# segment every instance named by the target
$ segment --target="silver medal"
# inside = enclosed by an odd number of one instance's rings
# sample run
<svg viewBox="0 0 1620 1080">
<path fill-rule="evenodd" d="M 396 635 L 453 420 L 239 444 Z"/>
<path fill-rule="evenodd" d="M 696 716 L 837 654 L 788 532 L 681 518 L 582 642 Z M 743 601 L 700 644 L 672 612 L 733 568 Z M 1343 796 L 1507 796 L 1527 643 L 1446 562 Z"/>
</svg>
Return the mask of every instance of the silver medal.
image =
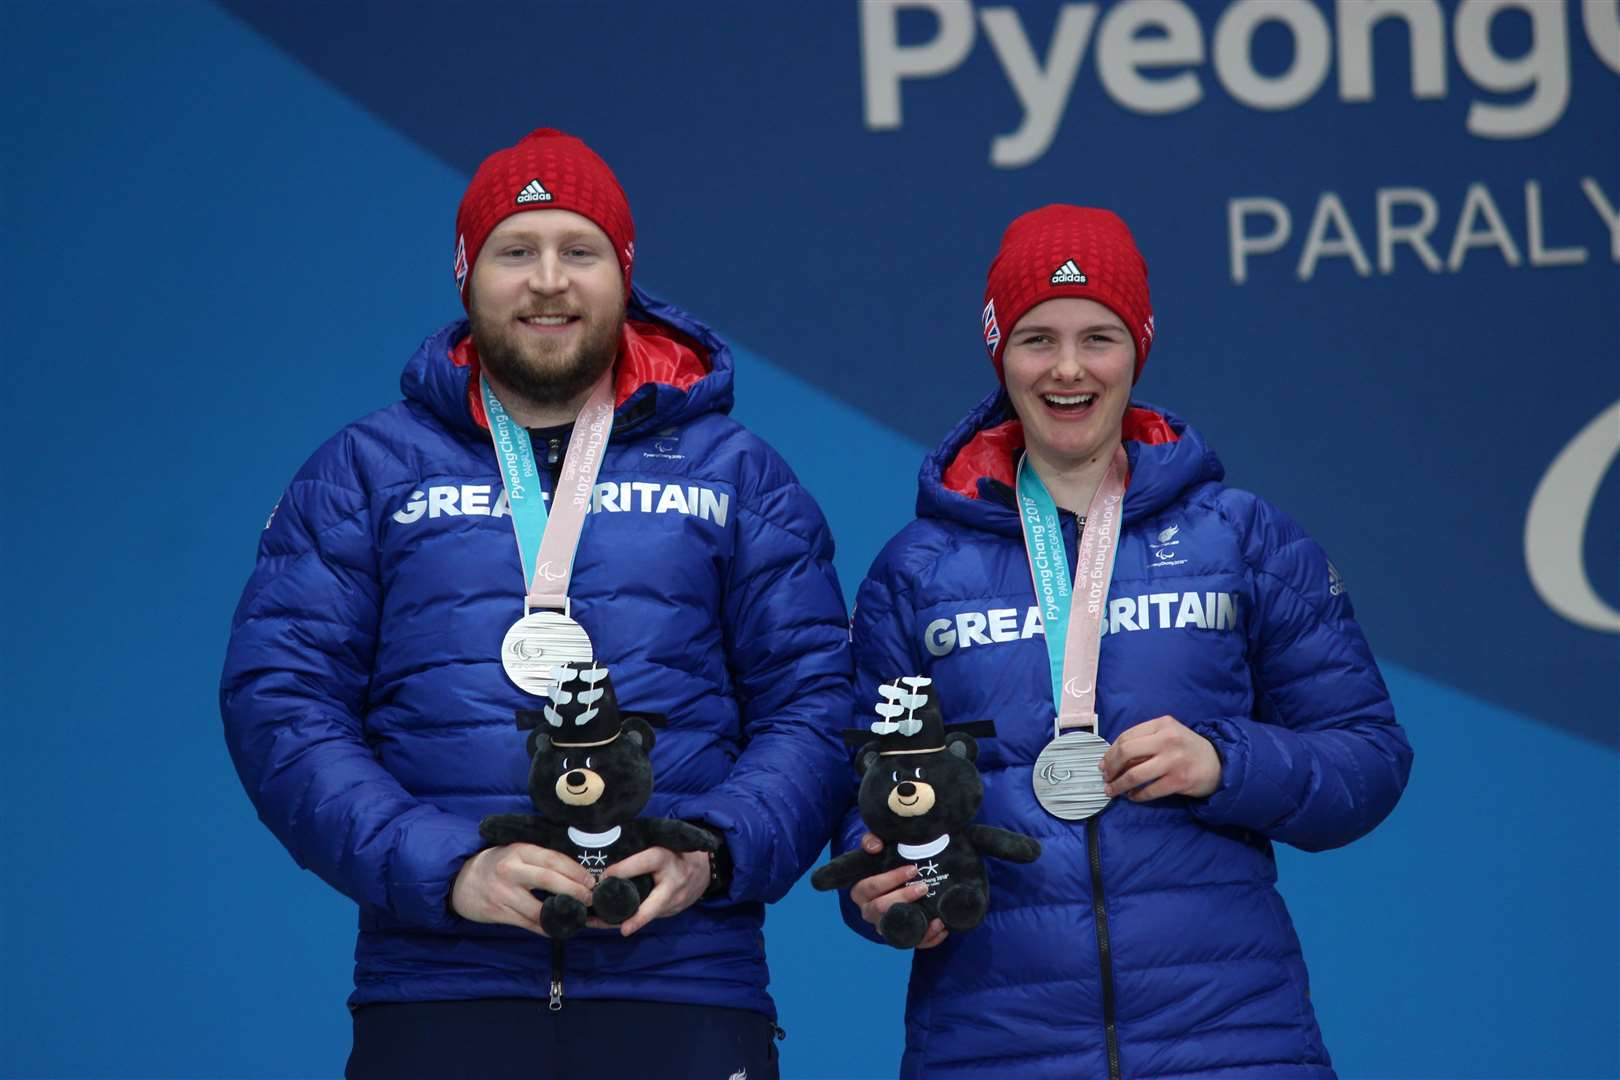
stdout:
<svg viewBox="0 0 1620 1080">
<path fill-rule="evenodd" d="M 506 673 L 513 683 L 525 692 L 546 698 L 555 685 L 554 670 L 562 665 L 584 665 L 593 659 L 592 645 L 585 630 L 567 615 L 557 611 L 543 610 L 528 613 L 507 631 L 501 649 L 501 660 Z"/>
<path fill-rule="evenodd" d="M 1104 790 L 1105 781 L 1098 765 L 1111 746 L 1108 742 L 1092 732 L 1081 730 L 1056 737 L 1043 748 L 1034 764 L 1033 785 L 1036 798 L 1047 812 L 1063 820 L 1081 820 L 1091 817 L 1106 807 L 1111 800 Z"/>
</svg>

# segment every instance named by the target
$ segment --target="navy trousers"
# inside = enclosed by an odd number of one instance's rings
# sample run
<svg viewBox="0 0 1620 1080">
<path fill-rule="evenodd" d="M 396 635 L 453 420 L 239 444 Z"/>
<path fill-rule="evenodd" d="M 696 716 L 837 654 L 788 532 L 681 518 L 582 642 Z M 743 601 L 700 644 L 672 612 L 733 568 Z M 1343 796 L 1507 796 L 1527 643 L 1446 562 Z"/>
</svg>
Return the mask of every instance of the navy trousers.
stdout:
<svg viewBox="0 0 1620 1080">
<path fill-rule="evenodd" d="M 637 1001 L 574 1000 L 552 1013 L 544 999 L 480 999 L 476 1000 L 364 1005 L 353 1011 L 354 1044 L 345 1075 L 348 1080 L 554 1080 L 580 1077 L 602 1080 L 779 1080 L 774 1023 L 762 1014 L 746 1010 Z"/>
</svg>

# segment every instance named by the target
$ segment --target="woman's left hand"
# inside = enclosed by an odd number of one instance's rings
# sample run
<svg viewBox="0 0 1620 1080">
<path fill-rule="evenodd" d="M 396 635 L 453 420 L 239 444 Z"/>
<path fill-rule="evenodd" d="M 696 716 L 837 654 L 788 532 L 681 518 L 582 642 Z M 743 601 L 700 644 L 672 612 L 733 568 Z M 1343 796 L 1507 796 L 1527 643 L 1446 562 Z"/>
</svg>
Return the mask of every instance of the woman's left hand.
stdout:
<svg viewBox="0 0 1620 1080">
<path fill-rule="evenodd" d="M 1132 801 L 1140 802 L 1177 794 L 1203 798 L 1216 791 L 1221 781 L 1221 762 L 1212 742 L 1181 724 L 1174 716 L 1164 715 L 1129 728 L 1118 737 L 1102 759 L 1099 766 L 1107 783 L 1106 792 L 1110 797 L 1125 792 Z"/>
</svg>

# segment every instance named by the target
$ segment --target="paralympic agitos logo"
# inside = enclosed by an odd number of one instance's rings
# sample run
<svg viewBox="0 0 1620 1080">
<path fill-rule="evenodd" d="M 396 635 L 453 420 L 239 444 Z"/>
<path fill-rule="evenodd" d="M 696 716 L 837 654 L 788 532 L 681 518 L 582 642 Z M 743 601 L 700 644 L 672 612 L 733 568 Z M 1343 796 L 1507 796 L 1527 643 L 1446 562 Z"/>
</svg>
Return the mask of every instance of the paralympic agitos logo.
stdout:
<svg viewBox="0 0 1620 1080">
<path fill-rule="evenodd" d="M 1582 428 L 1554 459 L 1538 485 L 1527 512 L 1524 536 L 1525 562 L 1532 584 L 1542 599 L 1556 614 L 1587 629 L 1620 634 L 1620 612 L 1596 593 L 1587 574 L 1584 546 L 1586 528 L 1597 494 L 1620 453 L 1620 401 L 1615 402 Z"/>
</svg>

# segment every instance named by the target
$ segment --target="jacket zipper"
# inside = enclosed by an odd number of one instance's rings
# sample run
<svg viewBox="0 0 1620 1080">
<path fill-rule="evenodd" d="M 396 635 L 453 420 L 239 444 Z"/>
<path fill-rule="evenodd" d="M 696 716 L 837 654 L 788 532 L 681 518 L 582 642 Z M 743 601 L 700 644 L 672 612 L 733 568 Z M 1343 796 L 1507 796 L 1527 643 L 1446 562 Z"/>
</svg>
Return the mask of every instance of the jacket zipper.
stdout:
<svg viewBox="0 0 1620 1080">
<path fill-rule="evenodd" d="M 1100 851 L 1100 826 L 1097 816 L 1092 816 L 1086 823 L 1087 843 L 1091 880 L 1094 922 L 1098 947 L 1104 1024 L 1109 1080 L 1120 1080 L 1121 1076 L 1113 969 Z M 1078 557 L 1079 542 L 1086 525 L 1085 516 L 1077 511 L 1073 514 L 1076 528 L 1073 549 Z"/>
<path fill-rule="evenodd" d="M 559 1012 L 563 1006 L 564 952 L 563 941 L 553 939 L 551 951 L 551 966 L 549 1010 L 553 1012 Z"/>
<path fill-rule="evenodd" d="M 554 498 L 561 479 L 563 448 L 561 439 L 557 437 L 552 437 L 547 442 L 544 460 L 544 471 L 550 482 L 550 496 L 543 496 L 547 501 L 548 508 L 550 498 Z"/>
<path fill-rule="evenodd" d="M 1109 1080 L 1120 1080 L 1121 1075 L 1116 1020 L 1115 989 L 1100 854 L 1099 823 L 1095 816 L 1086 822 L 1088 852 L 1090 865 L 1094 919 L 1099 955 L 1103 1013 L 1108 1063 Z"/>
</svg>

